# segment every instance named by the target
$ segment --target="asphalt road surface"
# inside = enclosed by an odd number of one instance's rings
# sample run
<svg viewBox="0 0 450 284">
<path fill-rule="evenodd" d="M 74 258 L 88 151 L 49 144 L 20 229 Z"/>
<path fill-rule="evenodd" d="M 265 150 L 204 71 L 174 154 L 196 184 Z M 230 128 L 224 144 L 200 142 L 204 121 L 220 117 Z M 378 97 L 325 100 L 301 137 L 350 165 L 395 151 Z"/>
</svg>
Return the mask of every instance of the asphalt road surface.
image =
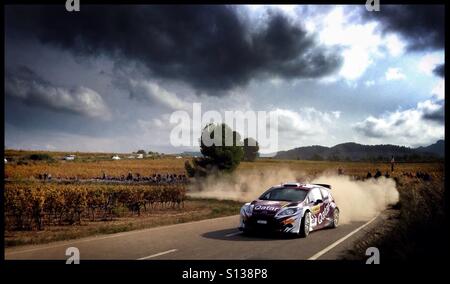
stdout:
<svg viewBox="0 0 450 284">
<path fill-rule="evenodd" d="M 351 247 L 353 242 L 371 228 L 383 222 L 383 213 L 368 221 L 342 224 L 337 229 L 326 229 L 313 232 L 306 238 L 282 238 L 275 236 L 246 236 L 237 230 L 239 216 L 232 216 L 173 225 L 115 234 L 92 237 L 70 241 L 56 242 L 50 244 L 16 247 L 5 249 L 5 259 L 67 259 L 66 249 L 70 247 L 78 247 L 80 254 L 80 262 L 84 259 L 123 259 L 144 260 L 167 259 L 305 259 L 337 259 L 343 251 Z"/>
</svg>

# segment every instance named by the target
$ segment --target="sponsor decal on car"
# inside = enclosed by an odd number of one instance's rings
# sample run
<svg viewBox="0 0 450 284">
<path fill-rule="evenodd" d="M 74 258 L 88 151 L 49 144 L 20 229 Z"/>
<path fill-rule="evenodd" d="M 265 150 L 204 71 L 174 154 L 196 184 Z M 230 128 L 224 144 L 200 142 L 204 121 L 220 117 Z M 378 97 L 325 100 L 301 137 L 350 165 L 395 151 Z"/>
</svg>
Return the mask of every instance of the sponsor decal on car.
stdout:
<svg viewBox="0 0 450 284">
<path fill-rule="evenodd" d="M 321 224 L 324 220 L 328 214 L 330 210 L 330 206 L 332 206 L 328 203 L 323 212 L 321 213 L 319 213 L 318 218 L 318 223 Z"/>
<path fill-rule="evenodd" d="M 311 210 L 314 215 L 320 212 L 320 206 L 322 205 L 317 205 L 312 207 L 311 206 Z"/>
<path fill-rule="evenodd" d="M 263 210 L 272 211 L 276 211 L 281 207 L 266 205 L 256 205 L 254 208 L 254 210 Z"/>
</svg>

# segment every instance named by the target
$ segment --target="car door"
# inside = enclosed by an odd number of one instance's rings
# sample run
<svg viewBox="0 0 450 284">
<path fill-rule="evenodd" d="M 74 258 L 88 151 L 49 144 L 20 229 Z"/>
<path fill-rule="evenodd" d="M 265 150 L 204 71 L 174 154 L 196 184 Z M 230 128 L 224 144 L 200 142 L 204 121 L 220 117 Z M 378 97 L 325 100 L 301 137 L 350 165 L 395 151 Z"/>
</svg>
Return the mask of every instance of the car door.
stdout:
<svg viewBox="0 0 450 284">
<path fill-rule="evenodd" d="M 322 213 L 321 211 L 322 216 L 319 216 L 319 219 L 324 219 L 321 223 L 322 226 L 328 226 L 332 220 L 333 212 L 332 203 L 332 199 L 329 193 L 326 189 L 320 189 L 322 196 L 323 203 L 322 208 Z"/>
<path fill-rule="evenodd" d="M 318 218 L 322 216 L 321 212 L 323 211 L 323 198 L 319 189 L 318 188 L 314 188 L 309 192 L 308 197 L 309 205 L 311 212 L 311 221 L 313 229 L 316 229 L 321 227 L 322 223 L 323 220 L 322 220 Z"/>
</svg>

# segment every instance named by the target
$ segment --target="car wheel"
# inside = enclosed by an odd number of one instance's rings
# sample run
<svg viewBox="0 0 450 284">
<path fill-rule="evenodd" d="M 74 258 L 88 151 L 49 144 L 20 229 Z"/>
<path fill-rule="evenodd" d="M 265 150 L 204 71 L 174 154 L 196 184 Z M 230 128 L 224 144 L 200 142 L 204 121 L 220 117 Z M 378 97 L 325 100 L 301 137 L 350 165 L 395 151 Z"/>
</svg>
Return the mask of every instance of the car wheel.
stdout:
<svg viewBox="0 0 450 284">
<path fill-rule="evenodd" d="M 301 224 L 299 232 L 299 236 L 304 238 L 308 236 L 309 235 L 311 219 L 311 214 L 309 211 L 305 213 L 301 221 Z"/>
<path fill-rule="evenodd" d="M 340 213 L 338 208 L 335 208 L 333 214 L 333 219 L 331 225 L 332 228 L 336 228 L 339 224 L 339 213 Z"/>
</svg>

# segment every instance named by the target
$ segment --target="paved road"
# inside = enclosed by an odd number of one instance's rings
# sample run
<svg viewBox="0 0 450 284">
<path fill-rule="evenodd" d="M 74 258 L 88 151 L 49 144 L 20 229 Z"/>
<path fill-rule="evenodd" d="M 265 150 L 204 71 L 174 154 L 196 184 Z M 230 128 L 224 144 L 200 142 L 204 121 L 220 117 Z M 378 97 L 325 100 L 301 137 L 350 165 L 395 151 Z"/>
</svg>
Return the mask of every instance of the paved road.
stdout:
<svg viewBox="0 0 450 284">
<path fill-rule="evenodd" d="M 5 259 L 66 259 L 65 252 L 68 247 L 77 247 L 80 252 L 80 259 L 144 259 L 148 260 L 159 259 L 336 259 L 345 249 L 350 248 L 354 240 L 363 235 L 365 231 L 383 222 L 383 213 L 369 222 L 354 222 L 350 224 L 344 224 L 335 229 L 327 229 L 313 232 L 306 238 L 280 238 L 271 236 L 259 237 L 242 235 L 236 228 L 239 217 L 235 216 L 225 217 L 181 224 L 101 236 L 41 245 L 16 247 L 5 250 Z"/>
</svg>

